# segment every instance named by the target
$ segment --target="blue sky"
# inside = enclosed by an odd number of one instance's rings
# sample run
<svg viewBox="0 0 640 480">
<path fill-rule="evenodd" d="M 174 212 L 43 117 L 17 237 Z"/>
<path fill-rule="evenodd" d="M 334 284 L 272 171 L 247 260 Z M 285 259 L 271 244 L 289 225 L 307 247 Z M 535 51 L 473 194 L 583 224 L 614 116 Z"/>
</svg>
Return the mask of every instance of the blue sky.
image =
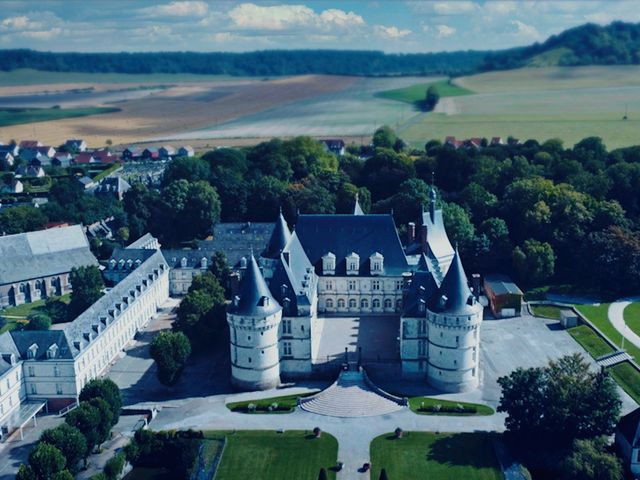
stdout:
<svg viewBox="0 0 640 480">
<path fill-rule="evenodd" d="M 391 0 L 333 1 L 207 1 L 195 0 L 133 1 L 128 0 L 0 1 L 0 48 L 28 48 L 58 51 L 156 51 L 161 50 L 236 51 L 303 48 L 372 49 L 390 52 L 420 52 L 475 49 L 497 49 L 529 44 L 570 27 L 589 22 L 607 24 L 614 20 L 640 21 L 640 9 L 637 1 L 411 1 Z"/>
</svg>

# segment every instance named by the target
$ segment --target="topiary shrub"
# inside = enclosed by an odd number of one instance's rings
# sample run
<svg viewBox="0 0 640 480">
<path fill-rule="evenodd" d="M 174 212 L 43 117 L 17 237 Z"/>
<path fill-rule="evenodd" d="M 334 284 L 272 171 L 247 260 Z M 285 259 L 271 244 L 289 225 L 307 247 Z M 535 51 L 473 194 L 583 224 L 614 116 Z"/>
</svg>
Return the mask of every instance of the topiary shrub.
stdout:
<svg viewBox="0 0 640 480">
<path fill-rule="evenodd" d="M 313 434 L 316 438 L 320 438 L 322 433 L 322 431 L 319 427 L 315 427 L 313 430 Z"/>
<path fill-rule="evenodd" d="M 403 434 L 403 430 L 399 427 L 397 427 L 394 431 L 395 437 L 399 439 L 400 438 L 402 438 Z"/>
</svg>

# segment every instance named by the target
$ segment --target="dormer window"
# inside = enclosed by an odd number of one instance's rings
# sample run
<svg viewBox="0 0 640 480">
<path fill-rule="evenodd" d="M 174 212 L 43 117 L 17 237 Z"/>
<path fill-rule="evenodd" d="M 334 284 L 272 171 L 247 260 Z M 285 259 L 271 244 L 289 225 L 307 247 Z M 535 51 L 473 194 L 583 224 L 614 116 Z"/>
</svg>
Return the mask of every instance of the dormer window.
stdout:
<svg viewBox="0 0 640 480">
<path fill-rule="evenodd" d="M 360 259 L 359 255 L 353 252 L 346 257 L 346 275 L 358 275 L 359 271 L 359 267 Z"/>
<path fill-rule="evenodd" d="M 328 252 L 327 254 L 322 257 L 322 261 L 323 275 L 334 275 L 336 266 L 336 256 L 332 252 Z"/>
<path fill-rule="evenodd" d="M 383 255 L 378 252 L 376 252 L 369 257 L 371 270 L 371 275 L 382 275 L 384 267 L 383 266 L 384 259 Z"/>
<path fill-rule="evenodd" d="M 260 299 L 259 304 L 260 306 L 265 307 L 269 306 L 270 302 L 270 301 L 269 297 L 265 296 L 262 296 Z"/>
<path fill-rule="evenodd" d="M 28 349 L 27 354 L 27 358 L 31 359 L 35 359 L 37 356 L 38 347 L 37 344 L 33 343 Z"/>
<path fill-rule="evenodd" d="M 186 268 L 187 266 L 187 261 L 186 257 L 183 257 L 181 260 L 181 266 L 182 268 Z"/>
<path fill-rule="evenodd" d="M 57 358 L 58 354 L 58 349 L 59 351 L 57 344 L 56 345 L 55 343 L 50 346 L 49 347 L 47 351 L 47 358 L 49 359 L 53 359 Z"/>
<path fill-rule="evenodd" d="M 207 267 L 207 258 L 203 257 L 201 260 L 201 267 L 202 269 L 206 269 Z"/>
<path fill-rule="evenodd" d="M 117 263 L 115 259 L 111 259 L 109 262 L 109 268 L 113 270 L 114 269 L 115 269 Z"/>
</svg>

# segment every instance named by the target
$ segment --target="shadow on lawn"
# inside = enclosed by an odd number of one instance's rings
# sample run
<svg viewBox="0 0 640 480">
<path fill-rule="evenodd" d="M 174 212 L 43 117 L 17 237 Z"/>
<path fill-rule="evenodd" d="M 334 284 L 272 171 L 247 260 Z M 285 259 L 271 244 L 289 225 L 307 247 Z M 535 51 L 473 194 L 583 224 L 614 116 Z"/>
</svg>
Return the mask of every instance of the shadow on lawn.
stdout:
<svg viewBox="0 0 640 480">
<path fill-rule="evenodd" d="M 437 462 L 444 465 L 459 466 L 472 466 L 476 468 L 492 468 L 496 466 L 491 455 L 480 455 L 478 452 L 485 449 L 492 450 L 490 435 L 483 435 L 479 433 L 461 433 L 459 434 L 449 435 L 439 438 L 432 443 L 427 454 L 427 460 Z"/>
</svg>

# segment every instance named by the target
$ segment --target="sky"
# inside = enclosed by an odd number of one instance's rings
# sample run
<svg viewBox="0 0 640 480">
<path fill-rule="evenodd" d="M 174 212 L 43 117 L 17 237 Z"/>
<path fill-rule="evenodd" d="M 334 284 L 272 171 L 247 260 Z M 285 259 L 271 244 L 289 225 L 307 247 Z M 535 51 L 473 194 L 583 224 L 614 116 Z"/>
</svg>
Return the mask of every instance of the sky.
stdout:
<svg viewBox="0 0 640 480">
<path fill-rule="evenodd" d="M 498 49 L 531 44 L 571 27 L 588 22 L 607 24 L 615 20 L 640 22 L 640 9 L 637 1 L 559 1 L 416 1 L 386 0 L 242 1 L 166 0 L 162 1 L 102 0 L 50 0 L 8 1 L 0 0 L 0 48 L 27 48 L 50 51 L 246 51 L 270 49 L 339 49 L 380 50 L 388 52 L 420 52 Z"/>
</svg>

